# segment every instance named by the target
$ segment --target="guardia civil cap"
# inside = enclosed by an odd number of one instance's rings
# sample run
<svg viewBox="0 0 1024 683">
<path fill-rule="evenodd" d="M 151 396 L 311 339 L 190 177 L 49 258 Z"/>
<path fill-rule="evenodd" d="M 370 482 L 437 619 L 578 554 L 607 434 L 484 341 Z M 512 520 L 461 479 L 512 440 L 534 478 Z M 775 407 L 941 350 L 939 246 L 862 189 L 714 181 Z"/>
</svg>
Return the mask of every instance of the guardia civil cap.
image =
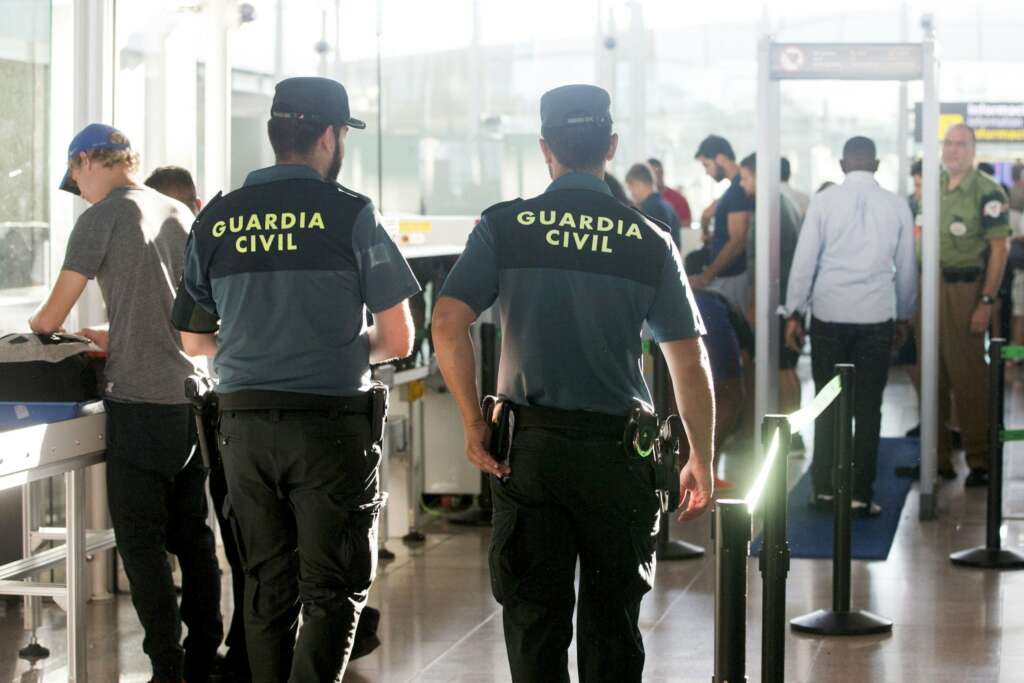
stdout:
<svg viewBox="0 0 1024 683">
<path fill-rule="evenodd" d="M 365 129 L 367 125 L 362 121 L 351 116 L 347 92 L 342 84 L 334 80 L 320 77 L 296 77 L 283 80 L 277 84 L 271 110 L 271 117 L 309 121 L 331 125 L 346 125 L 352 128 Z"/>
<path fill-rule="evenodd" d="M 542 127 L 547 128 L 574 126 L 588 126 L 605 127 L 611 125 L 610 98 L 608 92 L 597 86 L 582 84 L 560 86 L 547 92 L 542 96 L 540 104 Z"/>
</svg>

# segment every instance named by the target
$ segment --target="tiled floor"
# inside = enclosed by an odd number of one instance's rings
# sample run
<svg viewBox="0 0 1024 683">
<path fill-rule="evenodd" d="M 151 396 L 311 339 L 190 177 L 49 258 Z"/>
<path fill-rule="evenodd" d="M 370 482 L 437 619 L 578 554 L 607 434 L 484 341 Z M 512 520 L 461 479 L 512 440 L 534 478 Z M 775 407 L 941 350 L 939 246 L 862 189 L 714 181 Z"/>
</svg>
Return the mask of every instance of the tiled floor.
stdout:
<svg viewBox="0 0 1024 683">
<path fill-rule="evenodd" d="M 984 491 L 963 492 L 962 480 L 942 486 L 939 499 L 941 515 L 938 521 L 919 523 L 916 488 L 910 496 L 888 561 L 853 564 L 854 606 L 869 609 L 896 621 L 891 636 L 822 640 L 787 633 L 787 681 L 799 682 L 984 683 L 1024 682 L 1024 572 L 1003 574 L 956 569 L 947 561 L 948 552 L 983 542 Z M 383 567 L 370 601 L 383 610 L 382 647 L 370 657 L 354 663 L 344 680 L 349 683 L 423 681 L 478 683 L 510 680 L 501 636 L 501 615 L 490 594 L 485 557 L 488 532 L 441 525 L 434 528 L 424 546 L 413 550 L 391 542 L 400 557 Z M 645 682 L 707 683 L 712 677 L 713 635 L 713 557 L 702 560 L 659 564 L 656 588 L 644 602 L 641 622 L 648 654 Z M 90 606 L 89 655 L 90 681 L 146 681 L 150 671 L 141 650 L 141 632 L 130 604 L 124 596 L 113 602 Z M 9 603 L 0 620 L 0 681 L 65 681 L 62 612 L 52 605 L 45 610 L 46 627 L 40 631 L 41 640 L 55 651 L 38 678 L 17 661 L 16 652 L 25 642 L 18 603 Z M 827 561 L 794 560 L 788 583 L 787 614 L 792 617 L 830 605 L 831 571 Z M 903 373 L 895 370 L 886 397 L 883 433 L 897 436 L 915 423 L 915 398 Z M 760 678 L 760 587 L 755 562 L 750 562 L 748 672 L 751 682 Z M 675 537 L 706 544 L 707 518 L 672 531 Z M 743 487 L 753 467 L 743 458 L 725 458 L 728 473 Z M 1024 424 L 1024 383 L 1014 382 L 1011 414 Z M 1006 545 L 1024 547 L 1024 521 L 1007 523 Z M 1010 448 L 1007 453 L 1009 475 L 1024 481 L 1024 461 L 1013 457 L 1023 449 Z M 808 461 L 795 458 L 791 463 L 795 475 Z M 1007 507 L 1021 507 L 1021 500 L 1010 500 Z"/>
</svg>

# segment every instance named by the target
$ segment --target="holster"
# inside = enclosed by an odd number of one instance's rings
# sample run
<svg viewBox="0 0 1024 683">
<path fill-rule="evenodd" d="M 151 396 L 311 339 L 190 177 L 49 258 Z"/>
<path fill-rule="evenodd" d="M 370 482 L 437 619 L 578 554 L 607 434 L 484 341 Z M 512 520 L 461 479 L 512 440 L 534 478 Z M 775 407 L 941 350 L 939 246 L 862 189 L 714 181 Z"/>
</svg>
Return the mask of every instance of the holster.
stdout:
<svg viewBox="0 0 1024 683">
<path fill-rule="evenodd" d="M 662 423 L 658 439 L 656 474 L 657 485 L 662 501 L 663 512 L 673 512 L 679 507 L 680 499 L 679 481 L 681 440 L 685 435 L 685 429 L 681 419 L 678 415 L 671 415 Z"/>
<path fill-rule="evenodd" d="M 490 439 L 488 450 L 492 457 L 499 462 L 506 462 L 510 455 L 515 427 L 515 413 L 512 403 L 495 396 L 485 396 L 482 402 L 483 417 L 490 428 Z"/>
<path fill-rule="evenodd" d="M 209 435 L 215 434 L 219 410 L 217 396 L 214 390 L 215 384 L 211 377 L 199 374 L 194 374 L 185 379 L 185 394 L 190 404 L 196 422 L 197 434 L 200 452 L 204 465 L 208 468 L 213 467 L 218 459 L 218 451 L 210 447 Z"/>
<path fill-rule="evenodd" d="M 373 444 L 379 444 L 382 442 L 389 411 L 389 390 L 387 386 L 381 383 L 377 382 L 372 385 L 370 391 L 371 407 L 370 416 L 371 436 Z"/>
</svg>

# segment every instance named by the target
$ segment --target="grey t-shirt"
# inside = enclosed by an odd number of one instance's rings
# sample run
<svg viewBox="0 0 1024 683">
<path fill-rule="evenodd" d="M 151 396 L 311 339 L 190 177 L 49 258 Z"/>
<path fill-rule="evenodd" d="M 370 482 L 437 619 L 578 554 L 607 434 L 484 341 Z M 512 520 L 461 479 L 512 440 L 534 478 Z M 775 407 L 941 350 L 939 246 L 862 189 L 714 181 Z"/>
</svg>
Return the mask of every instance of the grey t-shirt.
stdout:
<svg viewBox="0 0 1024 683">
<path fill-rule="evenodd" d="M 183 204 L 146 187 L 117 188 L 81 215 L 70 236 L 63 268 L 98 280 L 110 322 L 108 357 L 106 367 L 106 397 L 119 401 L 164 404 L 185 404 L 183 381 L 194 369 L 194 363 L 183 353 L 179 333 L 172 327 L 170 317 L 176 289 L 183 273 L 185 244 L 192 215 Z"/>
</svg>

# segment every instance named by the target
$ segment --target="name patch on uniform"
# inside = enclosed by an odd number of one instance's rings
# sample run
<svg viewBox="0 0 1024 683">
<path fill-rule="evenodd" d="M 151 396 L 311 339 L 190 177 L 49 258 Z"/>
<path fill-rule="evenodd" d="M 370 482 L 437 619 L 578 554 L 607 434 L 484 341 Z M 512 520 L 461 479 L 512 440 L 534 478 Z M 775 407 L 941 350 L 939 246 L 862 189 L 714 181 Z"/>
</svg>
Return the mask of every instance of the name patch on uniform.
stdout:
<svg viewBox="0 0 1024 683">
<path fill-rule="evenodd" d="M 234 245 L 237 253 L 276 252 L 297 251 L 299 247 L 295 240 L 293 230 L 326 230 L 321 212 L 295 212 L 270 213 L 233 216 L 226 220 L 220 220 L 213 224 L 211 233 L 214 238 L 222 238 L 229 234 L 234 237 Z M 252 234 L 256 232 L 263 234 Z"/>
<path fill-rule="evenodd" d="M 1004 211 L 1008 209 L 1008 205 L 1003 204 L 1000 200 L 990 200 L 983 206 L 983 213 L 990 218 L 997 219 L 1001 216 Z"/>
<path fill-rule="evenodd" d="M 516 217 L 518 224 L 529 227 L 536 226 L 549 228 L 545 234 L 545 241 L 549 246 L 580 251 L 590 251 L 598 253 L 614 253 L 612 246 L 617 238 L 643 239 L 642 232 L 637 222 L 629 222 L 604 216 L 594 216 L 554 210 L 520 211 Z"/>
</svg>

